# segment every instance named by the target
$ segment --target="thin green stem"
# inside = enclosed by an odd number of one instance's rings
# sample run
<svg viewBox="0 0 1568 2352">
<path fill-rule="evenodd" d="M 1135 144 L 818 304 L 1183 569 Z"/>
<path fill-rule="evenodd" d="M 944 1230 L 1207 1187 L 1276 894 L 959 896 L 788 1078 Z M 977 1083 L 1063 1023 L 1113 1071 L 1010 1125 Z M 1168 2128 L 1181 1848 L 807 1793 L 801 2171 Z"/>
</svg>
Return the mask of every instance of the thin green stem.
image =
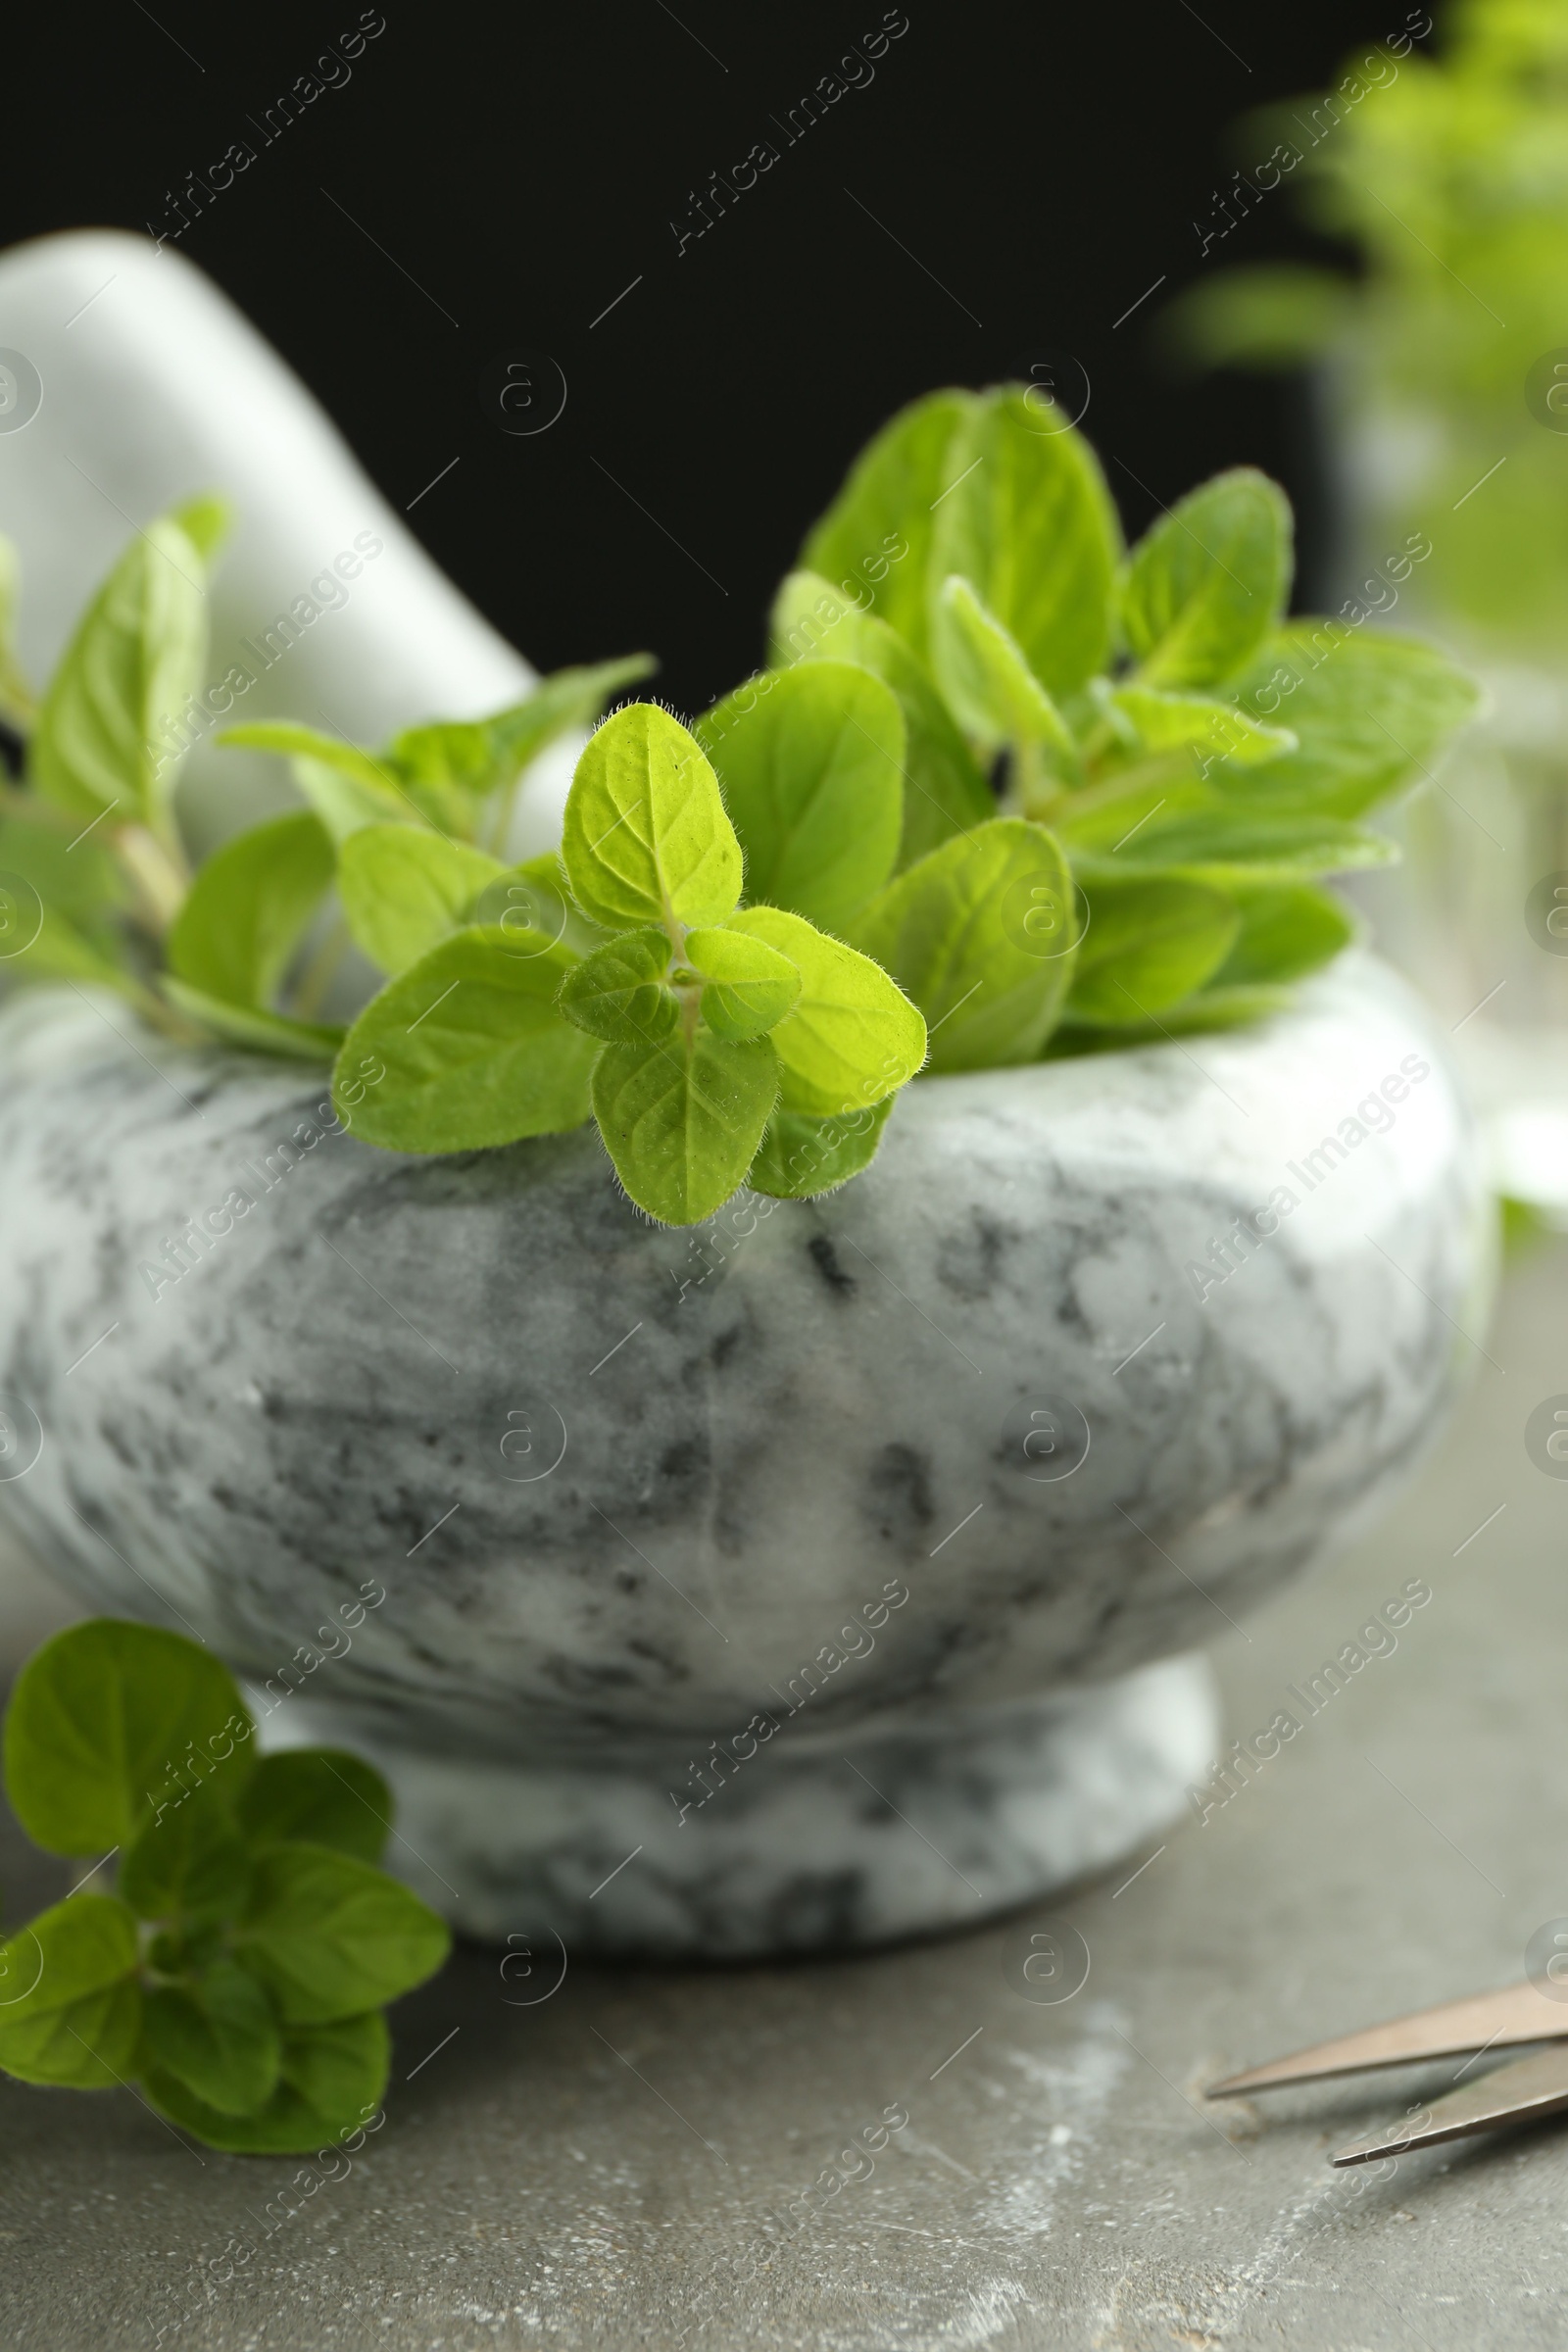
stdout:
<svg viewBox="0 0 1568 2352">
<path fill-rule="evenodd" d="M 517 798 L 524 770 L 519 768 L 509 786 L 501 787 L 497 819 L 487 846 L 490 854 L 504 858 L 511 835 Z"/>
<path fill-rule="evenodd" d="M 1188 752 L 1184 749 L 1116 771 L 1085 787 L 1062 789 L 1033 812 L 1046 821 L 1094 813 L 1164 784 L 1196 780 Z"/>
<path fill-rule="evenodd" d="M 350 935 L 344 918 L 339 915 L 305 967 L 294 993 L 294 1017 L 304 1021 L 314 1020 L 319 1011 L 321 1004 L 350 945 Z"/>
</svg>

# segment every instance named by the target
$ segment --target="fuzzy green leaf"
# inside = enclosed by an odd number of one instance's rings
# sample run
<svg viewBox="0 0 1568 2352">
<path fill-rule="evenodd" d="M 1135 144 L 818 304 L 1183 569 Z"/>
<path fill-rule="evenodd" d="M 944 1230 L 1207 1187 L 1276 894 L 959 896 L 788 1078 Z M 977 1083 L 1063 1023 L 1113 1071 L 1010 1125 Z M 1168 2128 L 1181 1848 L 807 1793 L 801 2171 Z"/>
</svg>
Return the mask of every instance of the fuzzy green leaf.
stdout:
<svg viewBox="0 0 1568 2352">
<path fill-rule="evenodd" d="M 197 2098 L 227 2116 L 243 2116 L 257 2111 L 270 2099 L 279 2081 L 283 2039 L 267 1993 L 253 1975 L 233 1961 L 219 1957 L 185 1985 L 155 1987 L 145 1995 L 143 2007 L 144 2064 L 175 2080 Z"/>
<path fill-rule="evenodd" d="M 1168 688 L 1202 687 L 1227 678 L 1245 663 L 1278 621 L 1288 600 L 1293 565 L 1291 506 L 1276 485 L 1256 469 L 1242 467 L 1220 474 L 1186 496 L 1150 530 L 1127 561 L 1120 591 L 1121 621 L 1128 645 L 1139 663 L 1139 683 Z"/>
<path fill-rule="evenodd" d="M 142 2022 L 135 1921 L 129 1909 L 116 1897 L 80 1892 L 45 1911 L 0 1945 L 0 2068 L 24 2082 L 90 2089 L 122 2085 L 133 2066 Z"/>
<path fill-rule="evenodd" d="M 186 702 L 201 687 L 207 648 L 206 566 L 197 547 L 176 519 L 166 515 L 136 534 L 88 607 L 45 692 L 28 754 L 29 778 L 42 797 L 85 819 L 115 807 L 122 822 L 137 818 L 159 830 L 166 829 L 181 749 L 176 723 Z"/>
<path fill-rule="evenodd" d="M 434 722 L 402 731 L 387 747 L 386 760 L 412 787 L 453 787 L 478 800 L 510 784 L 550 743 L 572 728 L 589 723 L 617 689 L 643 677 L 659 666 L 651 655 L 638 655 L 601 663 L 564 669 L 545 677 L 523 701 L 479 720 Z"/>
<path fill-rule="evenodd" d="M 268 1010 L 303 934 L 333 878 L 333 844 L 315 814 L 303 810 L 269 820 L 228 841 L 203 864 L 168 937 L 168 958 L 174 975 L 212 998 L 247 1008 Z"/>
<path fill-rule="evenodd" d="M 964 576 L 1021 650 L 1029 668 L 1058 702 L 1105 667 L 1110 645 L 1112 582 L 1121 545 L 1115 511 L 1093 451 L 1075 429 L 1051 429 L 1023 390 L 1004 388 L 986 394 L 959 426 L 949 453 L 952 489 L 937 508 L 931 562 L 933 586 L 956 572 Z"/>
<path fill-rule="evenodd" d="M 303 1839 L 373 1864 L 379 1861 L 393 1817 L 393 1799 L 384 1779 L 368 1763 L 349 1751 L 323 1747 L 300 1747 L 263 1756 L 239 1801 L 236 1818 L 253 1845 Z"/>
<path fill-rule="evenodd" d="M 384 1148 L 418 1152 L 470 1151 L 574 1128 L 590 1116 L 588 1081 L 597 1047 L 562 1016 L 555 996 L 575 959 L 568 951 L 529 932 L 471 926 L 456 933 L 384 988 L 352 1025 L 334 1073 L 334 1093 L 362 1138 Z M 368 1054 L 383 1060 L 386 1080 L 356 1105 L 346 1090 Z"/>
<path fill-rule="evenodd" d="M 1481 699 L 1477 685 L 1436 648 L 1381 630 L 1350 633 L 1343 622 L 1305 619 L 1290 624 L 1265 641 L 1229 690 L 1247 713 L 1295 732 L 1298 749 L 1270 765 L 1257 787 L 1277 809 L 1353 819 L 1432 764 L 1449 735 L 1477 712 Z"/>
<path fill-rule="evenodd" d="M 1270 762 L 1297 749 L 1297 737 L 1286 727 L 1265 725 L 1230 704 L 1197 694 L 1171 693 L 1136 685 L 1111 689 L 1105 700 L 1136 731 L 1145 749 L 1154 753 L 1190 746 L 1198 757 L 1201 773 L 1213 762 L 1226 758 L 1239 767 Z"/>
<path fill-rule="evenodd" d="M 734 1043 L 698 1027 L 690 1036 L 680 1030 L 663 1044 L 608 1045 L 592 1074 L 593 1108 L 607 1149 L 627 1195 L 650 1215 L 669 1226 L 697 1223 L 713 1213 L 742 1183 L 779 1095 L 779 1069 L 769 1039 Z"/>
<path fill-rule="evenodd" d="M 1162 876 L 1120 884 L 1096 885 L 1090 889 L 1090 922 L 1078 952 L 1077 968 L 1064 1015 L 1069 1022 L 1110 1026 L 1135 1025 L 1193 994 L 1222 965 L 1241 928 L 1235 907 L 1220 894 L 1197 884 Z"/>
<path fill-rule="evenodd" d="M 1333 817 L 1278 812 L 1261 795 L 1215 797 L 1207 806 L 1188 806 L 1178 789 L 1167 793 L 1164 807 L 1151 809 L 1143 822 L 1138 800 L 1077 818 L 1068 808 L 1058 828 L 1080 874 L 1107 875 L 1174 866 L 1247 869 L 1254 880 L 1369 867 L 1389 862 L 1398 856 L 1396 845 L 1385 835 Z M 1194 787 L 1195 799 L 1207 788 Z"/>
<path fill-rule="evenodd" d="M 289 759 L 297 786 L 336 843 L 341 843 L 362 826 L 392 821 L 418 822 L 421 816 L 389 764 L 342 738 L 292 722 L 257 721 L 230 728 L 217 737 L 219 744 L 272 752 Z"/>
<path fill-rule="evenodd" d="M 472 923 L 497 926 L 510 937 L 527 930 L 551 944 L 560 943 L 577 955 L 588 956 L 610 936 L 602 927 L 587 920 L 570 899 L 559 854 L 551 851 L 501 872 L 472 902 L 466 918 Z"/>
<path fill-rule="evenodd" d="M 1204 988 L 1227 989 L 1296 980 L 1331 961 L 1354 937 L 1354 925 L 1345 906 L 1327 892 L 1309 885 L 1278 885 L 1230 891 L 1240 921 L 1239 933 L 1224 962 L 1216 969 Z"/>
<path fill-rule="evenodd" d="M 571 890 L 584 914 L 613 931 L 660 922 L 705 924 L 723 920 L 740 899 L 743 858 L 710 763 L 689 732 L 657 705 L 635 704 L 618 710 L 594 734 L 579 760 L 565 808 L 562 853 Z"/>
<path fill-rule="evenodd" d="M 824 926 L 840 926 L 878 889 L 895 865 L 903 824 L 905 726 L 893 690 L 861 666 L 822 661 L 765 673 L 716 706 L 698 722 L 697 736 L 714 765 L 745 858 L 747 898 L 788 907 Z"/>
<path fill-rule="evenodd" d="M 17 1678 L 5 1720 L 4 1756 L 7 1796 L 26 1835 L 47 1850 L 71 1856 L 96 1856 L 127 1844 L 162 1802 L 216 1771 L 235 1797 L 253 1768 L 250 1718 L 232 1677 L 211 1651 L 183 1637 L 140 1624 L 95 1618 L 66 1629 L 35 1650 Z"/>
<path fill-rule="evenodd" d="M 477 896 L 507 872 L 501 861 L 466 844 L 402 821 L 359 827 L 341 845 L 337 870 L 338 891 L 351 934 L 366 956 L 388 976 L 403 972 L 461 925 Z"/>
<path fill-rule="evenodd" d="M 943 389 L 913 402 L 885 424 L 858 458 L 832 506 L 808 535 L 800 559 L 802 567 L 823 576 L 841 596 L 875 612 L 923 658 L 926 646 L 928 582 L 934 512 L 956 475 L 949 457 L 957 429 L 978 404 L 971 393 Z"/>
<path fill-rule="evenodd" d="M 385 794 L 393 790 L 392 776 L 375 755 L 353 744 L 340 735 L 292 721 L 260 720 L 243 723 L 224 731 L 216 738 L 220 745 L 269 751 L 290 759 L 308 758 L 334 768 L 360 784 L 368 794 Z"/>
<path fill-rule="evenodd" d="M 445 1924 L 417 1897 L 386 1874 L 341 1852 L 302 1841 L 269 1845 L 257 1853 L 251 1902 L 234 1932 L 234 1956 L 266 1984 L 285 2026 L 324 2024 L 355 2015 L 398 1997 L 435 1973 L 447 1958 L 451 1939 Z"/>
<path fill-rule="evenodd" d="M 779 1109 L 770 1120 L 746 1180 L 754 1191 L 778 1199 L 808 1199 L 830 1192 L 864 1170 L 874 1157 L 894 1102 L 891 1096 L 871 1107 L 843 1118 L 818 1118 Z"/>
<path fill-rule="evenodd" d="M 856 939 L 919 1005 L 930 1030 L 930 1068 L 946 1072 L 1034 1059 L 1049 1035 L 1071 978 L 1076 925 L 1071 874 L 1056 841 L 1041 825 L 1003 817 L 943 845 L 891 884 L 857 925 Z"/>
<path fill-rule="evenodd" d="M 971 583 L 956 574 L 943 582 L 932 611 L 932 660 L 934 673 L 956 722 L 990 755 L 1004 745 L 1040 748 L 1052 772 L 1071 776 L 1079 766 L 1075 743 L 1054 702 L 1034 674 L 1016 642 L 978 597 Z"/>
<path fill-rule="evenodd" d="M 815 573 L 791 573 L 780 588 L 771 618 L 772 659 L 779 662 L 832 661 L 852 663 L 883 679 L 898 699 L 905 723 L 904 818 L 895 870 L 904 868 L 945 839 L 996 813 L 991 789 L 936 689 L 906 641 L 874 614 L 857 609 Z"/>
<path fill-rule="evenodd" d="M 655 1045 L 669 1037 L 679 1019 L 676 999 L 668 983 L 672 952 L 667 934 L 656 925 L 615 936 L 565 974 L 557 1002 L 566 1018 L 594 1038 L 631 1046 Z"/>
<path fill-rule="evenodd" d="M 725 927 L 688 933 L 686 941 L 686 959 L 704 981 L 701 1003 L 702 1016 L 720 1037 L 741 1040 L 767 1034 L 788 1013 L 801 992 L 801 976 L 789 958 L 760 940 Z"/>
<path fill-rule="evenodd" d="M 781 1067 L 780 1107 L 820 1117 L 846 1117 L 892 1095 L 924 1064 L 927 1026 L 915 1006 L 871 957 L 820 933 L 801 917 L 777 908 L 756 906 L 736 914 L 728 927 L 772 947 L 795 966 L 801 976 L 801 992 L 793 1008 L 769 1036 Z"/>
</svg>

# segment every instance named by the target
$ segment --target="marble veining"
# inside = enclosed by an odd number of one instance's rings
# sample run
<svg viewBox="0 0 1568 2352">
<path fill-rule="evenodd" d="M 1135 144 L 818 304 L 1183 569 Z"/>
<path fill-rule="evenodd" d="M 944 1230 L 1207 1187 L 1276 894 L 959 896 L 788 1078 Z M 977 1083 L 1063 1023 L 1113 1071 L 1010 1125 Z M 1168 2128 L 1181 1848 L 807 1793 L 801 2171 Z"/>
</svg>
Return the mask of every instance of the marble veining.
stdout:
<svg viewBox="0 0 1568 2352">
<path fill-rule="evenodd" d="M 989 1909 L 1122 1850 L 1166 1814 L 1212 1749 L 1201 1676 L 1169 1660 L 1209 1639 L 1377 1506 L 1411 1463 L 1467 1371 L 1488 1266 L 1486 1204 L 1463 1118 L 1425 1012 L 1392 974 L 1353 956 L 1261 1029 L 1051 1065 L 916 1082 L 868 1175 L 817 1203 L 738 1202 L 695 1235 L 653 1228 L 624 1201 L 594 1131 L 434 1161 L 375 1152 L 336 1125 L 321 1077 L 249 1057 L 174 1053 L 109 1001 L 40 994 L 0 1017 L 0 1398 L 37 1457 L 0 1481 L 0 1511 L 89 1602 L 195 1629 L 275 1700 L 283 1739 L 329 1719 L 386 1758 L 451 1909 L 487 1934 L 514 1914 L 606 1948 L 650 1948 L 757 1949 L 899 1933 L 953 1916 L 889 1803 L 927 1830 Z M 795 1693 L 775 1754 L 662 1836 L 669 1857 L 590 1903 L 576 1878 L 647 1842 L 645 1805 L 675 1821 L 695 1764 Z M 317 1631 L 369 1580 L 387 1594 L 329 1662 Z"/>
</svg>

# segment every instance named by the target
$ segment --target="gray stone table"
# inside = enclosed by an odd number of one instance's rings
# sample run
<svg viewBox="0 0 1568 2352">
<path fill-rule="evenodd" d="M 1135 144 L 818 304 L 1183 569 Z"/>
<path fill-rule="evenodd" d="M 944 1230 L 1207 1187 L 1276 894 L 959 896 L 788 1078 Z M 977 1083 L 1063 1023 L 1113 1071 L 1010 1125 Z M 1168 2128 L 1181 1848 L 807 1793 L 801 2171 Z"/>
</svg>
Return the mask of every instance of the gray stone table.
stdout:
<svg viewBox="0 0 1568 2352">
<path fill-rule="evenodd" d="M 1232 1734 L 1256 1730 L 1410 1578 L 1433 1596 L 1229 1805 L 1177 1831 L 1158 1854 L 1052 1907 L 971 1936 L 841 1964 L 672 1973 L 570 1971 L 548 1999 L 560 1962 L 469 1949 L 397 2013 L 397 2075 L 388 2119 L 345 2179 L 306 2194 L 295 2163 L 195 2155 L 134 2101 L 0 2086 L 0 2343 L 51 2352 L 152 2347 L 199 2264 L 212 2265 L 211 2300 L 165 2341 L 229 2352 L 478 2352 L 481 2347 L 821 2347 L 826 2352 L 947 2352 L 948 2347 L 1113 2352 L 1206 2346 L 1274 2352 L 1455 2352 L 1568 2342 L 1568 2123 L 1406 2157 L 1386 2183 L 1329 2172 L 1327 2150 L 1444 2083 L 1443 2068 L 1274 2096 L 1264 2112 L 1200 2106 L 1200 2086 L 1235 2064 L 1520 1974 L 1529 1934 L 1568 1904 L 1568 1486 L 1538 1471 L 1523 1445 L 1530 1411 L 1568 1386 L 1568 1247 L 1519 1262 L 1458 1423 L 1402 1505 L 1360 1547 L 1218 1644 Z M 769 2220 L 888 2110 L 906 2119 L 811 2224 L 781 2244 Z M 1031 1942 L 1066 1924 L 1088 1942 L 1090 1978 L 1072 1999 L 1044 2006 L 1015 1989 Z M 12 1836 L 2 1870 L 8 1918 L 65 1886 Z M 56 1604 L 17 1570 L 9 1613 L 24 1647 Z"/>
</svg>

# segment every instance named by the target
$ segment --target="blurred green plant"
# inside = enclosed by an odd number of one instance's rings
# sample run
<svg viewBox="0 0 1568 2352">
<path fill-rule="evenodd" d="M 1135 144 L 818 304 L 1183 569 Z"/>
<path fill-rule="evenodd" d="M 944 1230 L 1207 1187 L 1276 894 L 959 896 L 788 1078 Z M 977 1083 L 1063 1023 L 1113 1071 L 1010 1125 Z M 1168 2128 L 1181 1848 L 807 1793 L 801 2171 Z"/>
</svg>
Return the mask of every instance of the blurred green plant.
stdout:
<svg viewBox="0 0 1568 2352">
<path fill-rule="evenodd" d="M 1327 360 L 1341 395 L 1373 427 L 1371 495 L 1394 532 L 1420 523 L 1435 543 L 1422 589 L 1478 639 L 1559 651 L 1568 622 L 1568 0 L 1455 0 L 1443 17 L 1444 54 L 1435 62 L 1410 49 L 1408 36 L 1353 54 L 1335 89 L 1262 111 L 1245 122 L 1249 154 L 1272 153 L 1234 192 L 1239 209 L 1286 183 L 1312 223 L 1353 247 L 1361 273 L 1290 264 L 1230 269 L 1190 289 L 1167 311 L 1162 327 L 1179 354 L 1203 364 L 1273 369 Z"/>
</svg>

